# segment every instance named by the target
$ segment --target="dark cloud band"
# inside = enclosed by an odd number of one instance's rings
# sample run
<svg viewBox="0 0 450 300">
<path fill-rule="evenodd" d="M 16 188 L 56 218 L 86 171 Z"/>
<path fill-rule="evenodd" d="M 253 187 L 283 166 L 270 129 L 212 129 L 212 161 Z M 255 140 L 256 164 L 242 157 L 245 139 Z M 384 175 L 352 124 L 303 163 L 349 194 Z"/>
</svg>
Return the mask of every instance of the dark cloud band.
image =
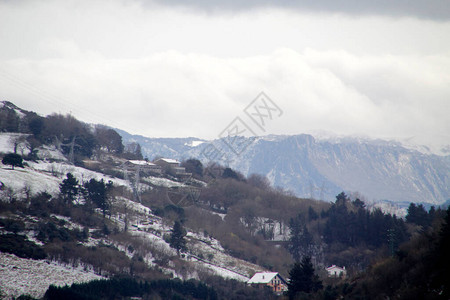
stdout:
<svg viewBox="0 0 450 300">
<path fill-rule="evenodd" d="M 353 15 L 381 15 L 393 17 L 411 17 L 441 21 L 450 20 L 450 2 L 447 0 L 383 0 L 376 1 L 364 0 L 330 0 L 318 1 L 302 0 L 298 1 L 288 0 L 283 1 L 275 0 L 233 0 L 229 1 L 217 0 L 195 0 L 191 1 L 179 0 L 154 0 L 158 3 L 165 5 L 171 5 L 189 7 L 215 13 L 228 12 L 257 9 L 267 7 L 276 7 L 286 9 L 291 9 L 308 12 L 331 13 L 339 13 Z"/>
</svg>

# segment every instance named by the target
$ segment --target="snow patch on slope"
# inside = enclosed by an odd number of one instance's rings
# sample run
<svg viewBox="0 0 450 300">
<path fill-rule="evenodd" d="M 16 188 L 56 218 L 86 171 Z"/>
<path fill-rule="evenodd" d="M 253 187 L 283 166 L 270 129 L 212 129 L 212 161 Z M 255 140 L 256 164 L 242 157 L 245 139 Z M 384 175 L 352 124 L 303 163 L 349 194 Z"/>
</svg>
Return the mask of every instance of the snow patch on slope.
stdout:
<svg viewBox="0 0 450 300">
<path fill-rule="evenodd" d="M 0 286 L 7 299 L 20 296 L 22 294 L 28 294 L 33 297 L 37 298 L 41 298 L 50 285 L 62 286 L 74 283 L 79 283 L 104 278 L 91 272 L 86 272 L 80 267 L 76 268 L 64 266 L 53 262 L 42 260 L 36 260 L 20 258 L 14 255 L 5 253 L 0 253 Z"/>
<path fill-rule="evenodd" d="M 49 174 L 43 173 L 36 170 L 31 169 L 27 168 L 26 169 L 16 168 L 13 170 L 8 167 L 0 167 L 0 180 L 6 187 L 11 189 L 20 196 L 20 193 L 22 193 L 29 188 L 32 194 L 36 194 L 40 192 L 46 192 L 51 194 L 55 194 L 59 192 L 59 187 L 60 179 Z"/>
<path fill-rule="evenodd" d="M 0 152 L 6 153 L 11 152 L 13 152 L 14 148 L 14 144 L 13 141 L 22 137 L 23 136 L 27 136 L 26 134 L 16 133 L 0 133 Z"/>
<path fill-rule="evenodd" d="M 191 147 L 196 147 L 204 143 L 205 143 L 205 141 L 195 140 L 193 140 L 193 141 L 185 143 L 184 145 Z"/>
<path fill-rule="evenodd" d="M 8 188 L 12 189 L 18 196 L 22 196 L 26 189 L 29 189 L 32 195 L 42 192 L 46 192 L 53 195 L 59 194 L 59 185 L 65 177 L 67 173 L 71 173 L 78 179 L 80 183 L 88 181 L 92 179 L 109 181 L 110 180 L 117 186 L 129 186 L 127 181 L 120 179 L 111 177 L 106 175 L 62 162 L 43 162 L 45 161 L 33 162 L 29 161 L 26 163 L 30 166 L 23 168 L 16 168 L 13 170 L 9 167 L 0 165 L 0 181 Z"/>
</svg>

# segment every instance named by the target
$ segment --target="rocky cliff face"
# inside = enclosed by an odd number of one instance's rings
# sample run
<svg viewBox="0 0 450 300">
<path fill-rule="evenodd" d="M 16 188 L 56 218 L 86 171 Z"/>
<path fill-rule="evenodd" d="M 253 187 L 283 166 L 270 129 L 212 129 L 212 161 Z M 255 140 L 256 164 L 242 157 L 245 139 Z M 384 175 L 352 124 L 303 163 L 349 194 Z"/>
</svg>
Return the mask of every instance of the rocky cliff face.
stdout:
<svg viewBox="0 0 450 300">
<path fill-rule="evenodd" d="M 397 202 L 425 202 L 439 204 L 450 199 L 450 156 L 441 156 L 423 153 L 405 148 L 401 143 L 353 138 L 318 140 L 310 135 L 270 136 L 254 138 L 245 138 L 248 145 L 241 153 L 237 154 L 221 140 L 211 142 L 225 155 L 218 161 L 246 174 L 257 173 L 266 175 L 274 185 L 289 190 L 302 197 L 312 197 L 330 201 L 341 191 L 358 192 L 368 200 L 389 200 Z M 157 155 L 170 157 L 178 159 L 197 158 L 206 163 L 208 160 L 203 151 L 212 143 L 193 138 L 181 139 L 155 139 L 123 134 L 124 142 L 134 140 L 141 144 L 144 155 L 151 159 Z"/>
</svg>

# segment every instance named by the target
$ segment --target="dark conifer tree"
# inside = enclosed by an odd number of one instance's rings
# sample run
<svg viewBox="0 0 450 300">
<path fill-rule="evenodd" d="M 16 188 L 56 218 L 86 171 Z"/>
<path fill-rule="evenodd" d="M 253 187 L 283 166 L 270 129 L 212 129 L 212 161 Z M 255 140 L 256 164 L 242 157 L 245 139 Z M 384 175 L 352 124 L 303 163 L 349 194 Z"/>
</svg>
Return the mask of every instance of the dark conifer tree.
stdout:
<svg viewBox="0 0 450 300">
<path fill-rule="evenodd" d="M 66 179 L 64 179 L 60 185 L 60 193 L 63 200 L 65 202 L 69 204 L 73 202 L 75 199 L 79 191 L 79 185 L 78 181 L 71 173 L 67 173 L 66 175 Z"/>
<path fill-rule="evenodd" d="M 303 293 L 307 293 L 315 292 L 323 288 L 322 282 L 320 281 L 318 276 L 315 272 L 314 268 L 311 262 L 311 258 L 309 256 L 305 256 L 300 263 L 295 263 L 293 267 L 289 273 L 290 280 L 288 284 L 288 293 L 289 299 L 294 299 L 298 294 Z"/>
<path fill-rule="evenodd" d="M 409 207 L 408 207 L 406 219 L 408 223 L 413 223 L 420 226 L 425 227 L 430 225 L 431 223 L 427 212 L 422 204 L 417 205 L 413 203 L 411 203 Z"/>
<path fill-rule="evenodd" d="M 186 232 L 179 221 L 175 221 L 170 239 L 170 246 L 176 250 L 178 255 L 180 255 L 180 252 L 186 250 L 186 239 L 185 241 Z"/>
<path fill-rule="evenodd" d="M 99 181 L 95 180 L 96 179 L 92 179 L 84 184 L 84 191 L 86 200 L 88 200 L 88 205 L 92 204 L 96 206 L 102 210 L 104 218 L 107 210 L 109 210 L 110 205 L 108 197 L 108 193 L 113 184 L 110 180 L 106 185 L 103 179 Z"/>
<path fill-rule="evenodd" d="M 311 255 L 310 251 L 313 241 L 312 235 L 309 232 L 301 218 L 300 214 L 297 218 L 291 218 L 289 223 L 290 235 L 288 249 L 292 256 L 295 261 L 298 263 L 303 255 Z"/>
</svg>

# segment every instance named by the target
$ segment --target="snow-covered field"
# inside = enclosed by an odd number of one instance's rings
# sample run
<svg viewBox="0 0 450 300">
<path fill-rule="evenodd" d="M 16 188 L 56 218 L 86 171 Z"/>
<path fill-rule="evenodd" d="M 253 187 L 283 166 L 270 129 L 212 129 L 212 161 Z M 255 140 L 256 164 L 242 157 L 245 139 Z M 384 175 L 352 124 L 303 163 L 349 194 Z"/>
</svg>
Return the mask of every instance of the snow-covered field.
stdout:
<svg viewBox="0 0 450 300">
<path fill-rule="evenodd" d="M 11 151 L 13 148 L 13 147 L 11 139 L 11 134 L 9 133 L 0 133 L 0 152 L 6 153 Z"/>
<path fill-rule="evenodd" d="M 16 168 L 13 170 L 8 166 L 2 165 L 0 162 L 0 180 L 3 184 L 5 188 L 11 188 L 18 198 L 23 198 L 25 189 L 29 189 L 32 195 L 45 191 L 50 194 L 55 195 L 59 192 L 59 185 L 69 172 L 73 174 L 80 182 L 88 181 L 93 178 L 97 180 L 104 179 L 106 182 L 110 180 L 117 186 L 129 186 L 128 182 L 124 180 L 108 176 L 101 173 L 92 171 L 71 165 L 65 162 L 45 162 L 47 161 L 32 162 L 28 161 L 25 168 Z"/>
<path fill-rule="evenodd" d="M 7 300 L 22 294 L 28 294 L 33 297 L 38 298 L 42 297 L 50 285 L 62 286 L 104 278 L 86 270 L 81 267 L 76 268 L 60 265 L 54 262 L 43 260 L 36 260 L 20 258 L 14 255 L 5 253 L 0 253 L 0 287 Z"/>
<path fill-rule="evenodd" d="M 3 184 L 5 188 L 9 188 L 20 197 L 23 197 L 23 195 L 19 195 L 26 189 L 30 189 L 31 194 L 36 194 L 40 192 L 47 192 L 51 194 L 56 194 L 59 190 L 59 185 L 62 179 L 43 172 L 38 171 L 27 167 L 23 169 L 21 168 L 16 168 L 13 170 L 9 167 L 0 164 L 0 180 Z"/>
<path fill-rule="evenodd" d="M 62 179 L 65 178 L 67 173 L 70 173 L 77 178 L 79 182 L 85 182 L 91 179 L 99 180 L 104 179 L 106 182 L 110 180 L 117 186 L 127 186 L 129 185 L 127 181 L 122 179 L 112 177 L 99 172 L 92 171 L 84 168 L 75 166 L 64 162 L 52 162 L 40 161 L 36 163 L 34 162 L 28 162 L 31 169 L 45 173 L 54 174 Z"/>
</svg>

